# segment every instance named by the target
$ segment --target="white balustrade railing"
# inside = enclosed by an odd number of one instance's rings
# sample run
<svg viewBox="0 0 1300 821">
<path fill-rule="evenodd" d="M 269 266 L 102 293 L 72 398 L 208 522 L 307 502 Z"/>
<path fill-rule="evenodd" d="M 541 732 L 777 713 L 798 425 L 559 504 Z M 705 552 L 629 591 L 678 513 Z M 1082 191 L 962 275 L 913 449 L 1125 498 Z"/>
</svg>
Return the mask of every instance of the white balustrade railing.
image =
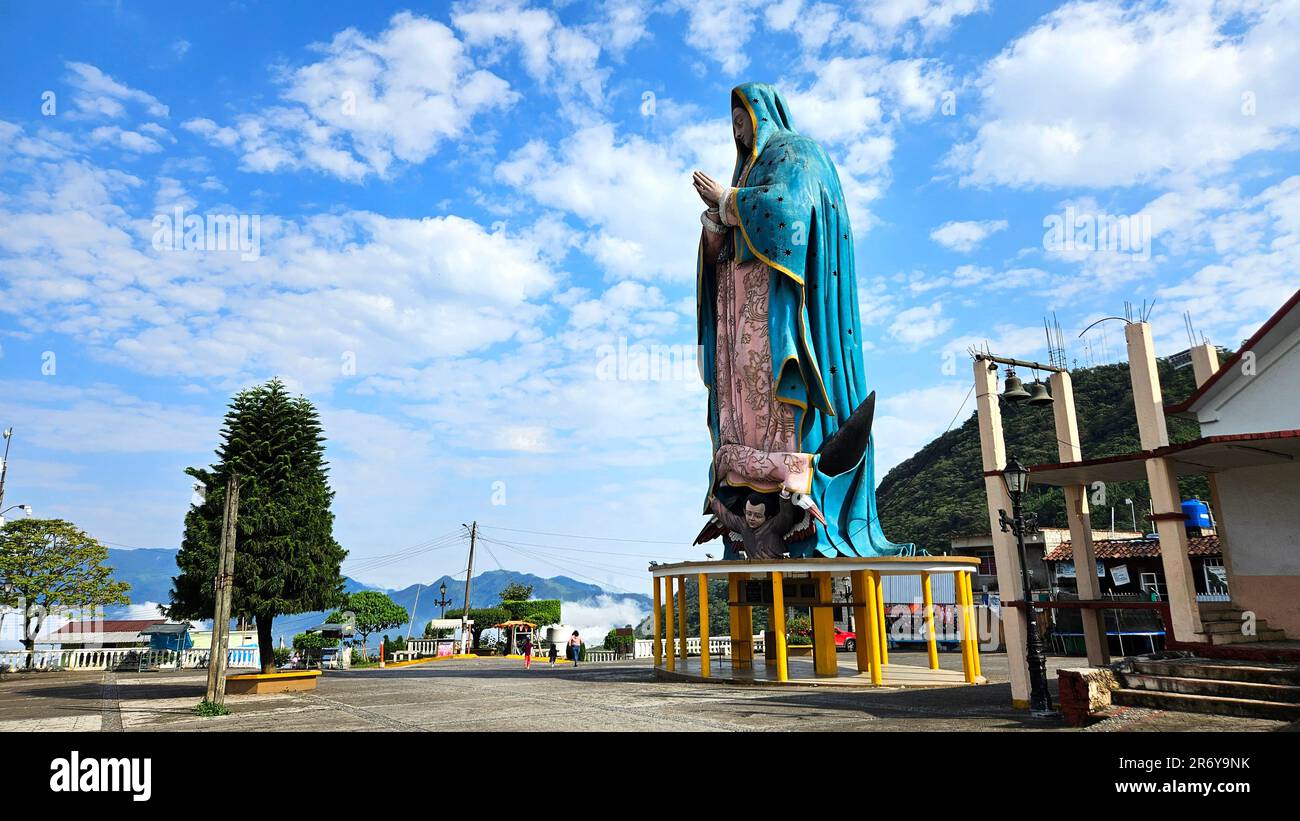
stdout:
<svg viewBox="0 0 1300 821">
<path fill-rule="evenodd" d="M 141 668 L 188 669 L 208 666 L 210 650 L 187 650 L 181 651 L 147 648 L 78 648 L 80 649 L 24 650 L 0 650 L 0 670 L 40 669 L 45 670 L 128 670 Z M 260 669 L 260 653 L 258 648 L 229 648 L 227 666 L 233 669 Z"/>
<path fill-rule="evenodd" d="M 711 636 L 709 640 L 709 652 L 711 656 L 731 657 L 731 638 L 727 636 L 716 637 Z M 653 658 L 653 639 L 637 639 L 634 654 L 634 658 Z M 686 637 L 686 647 L 688 655 L 700 655 L 701 645 L 699 637 Z M 754 652 L 759 653 L 764 652 L 764 637 L 760 635 L 752 637 Z M 673 655 L 679 654 L 681 649 L 681 639 L 675 636 L 673 644 Z M 661 652 L 666 652 L 667 644 L 667 638 L 659 638 Z"/>
</svg>

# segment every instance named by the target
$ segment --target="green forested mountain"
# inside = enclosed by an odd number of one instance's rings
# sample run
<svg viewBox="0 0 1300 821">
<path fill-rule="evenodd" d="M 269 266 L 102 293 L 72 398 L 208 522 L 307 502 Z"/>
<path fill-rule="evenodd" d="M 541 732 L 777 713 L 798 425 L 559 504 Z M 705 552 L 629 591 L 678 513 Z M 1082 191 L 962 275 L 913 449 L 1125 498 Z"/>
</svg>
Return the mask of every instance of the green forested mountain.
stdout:
<svg viewBox="0 0 1300 821">
<path fill-rule="evenodd" d="M 926 445 L 914 456 L 892 469 L 881 482 L 877 491 L 882 527 L 892 542 L 912 542 L 934 554 L 948 552 L 950 538 L 989 532 L 977 420 L 974 412 L 964 423 Z M 1122 454 L 1140 449 L 1127 362 L 1075 370 L 1072 379 L 1084 459 Z M 1002 402 L 1002 418 L 1008 453 L 1016 455 L 1027 465 L 1059 462 L 1051 406 L 1036 407 Z M 1149 493 L 1144 481 L 1107 485 L 1107 507 L 1093 506 L 1093 528 L 1109 528 L 1114 505 L 1117 528 L 1127 529 L 1132 521 L 1124 498 L 1131 498 L 1136 506 L 1138 529 L 1146 530 Z M 1066 527 L 1064 499 L 1061 489 L 1032 486 L 1026 498 L 1027 510 L 1039 513 L 1040 526 Z M 1192 368 L 1175 369 L 1165 360 L 1159 360 L 1160 377 L 1166 403 L 1181 400 L 1194 390 Z M 1200 435 L 1197 423 L 1168 417 L 1171 443 L 1186 442 Z M 1182 480 L 1182 497 L 1208 499 L 1208 485 L 1202 476 Z"/>
</svg>

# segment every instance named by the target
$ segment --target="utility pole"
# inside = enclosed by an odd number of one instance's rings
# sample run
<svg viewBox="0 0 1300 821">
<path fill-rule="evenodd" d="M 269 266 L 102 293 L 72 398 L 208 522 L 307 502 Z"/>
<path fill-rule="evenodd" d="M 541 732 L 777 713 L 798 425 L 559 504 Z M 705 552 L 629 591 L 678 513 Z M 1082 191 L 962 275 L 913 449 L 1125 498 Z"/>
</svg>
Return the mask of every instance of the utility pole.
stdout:
<svg viewBox="0 0 1300 821">
<path fill-rule="evenodd" d="M 218 571 L 214 581 L 215 595 L 214 619 L 205 700 L 219 705 L 224 704 L 224 696 L 229 637 L 229 624 L 231 607 L 239 495 L 239 483 L 236 475 L 231 474 L 227 481 Z"/>
<path fill-rule="evenodd" d="M 418 610 L 418 603 L 421 586 L 418 582 L 417 585 L 417 590 L 412 611 L 409 617 L 407 639 L 409 641 L 411 637 L 411 631 L 416 618 L 416 614 Z"/>
<path fill-rule="evenodd" d="M 4 429 L 3 436 L 5 443 L 4 456 L 2 461 L 0 461 L 0 511 L 4 508 L 3 504 L 5 479 L 7 472 L 8 457 L 11 440 L 13 434 L 12 427 Z"/>
<path fill-rule="evenodd" d="M 468 653 L 470 636 L 468 624 L 470 604 L 470 595 L 477 525 L 476 520 L 469 526 L 470 536 L 470 543 L 467 574 L 461 629 L 462 633 L 462 653 Z"/>
</svg>

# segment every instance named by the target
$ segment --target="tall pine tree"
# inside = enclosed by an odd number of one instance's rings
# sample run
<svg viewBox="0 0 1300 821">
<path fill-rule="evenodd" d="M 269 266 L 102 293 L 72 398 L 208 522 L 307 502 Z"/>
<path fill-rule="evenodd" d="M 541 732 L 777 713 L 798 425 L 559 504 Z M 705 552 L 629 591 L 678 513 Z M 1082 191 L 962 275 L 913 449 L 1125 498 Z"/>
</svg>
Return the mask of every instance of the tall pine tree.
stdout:
<svg viewBox="0 0 1300 821">
<path fill-rule="evenodd" d="M 236 394 L 225 417 L 216 464 L 207 469 L 189 467 L 186 471 L 206 488 L 203 504 L 193 505 L 186 516 L 184 540 L 176 558 L 181 573 L 174 578 L 168 615 L 178 619 L 211 618 L 214 609 L 213 582 L 217 566 L 227 479 L 233 472 L 240 479 L 239 506 L 232 614 L 256 621 L 263 671 L 275 671 L 272 625 L 274 616 L 334 608 L 343 601 L 343 581 L 339 568 L 347 552 L 332 537 L 331 492 L 324 460 L 324 438 L 316 409 L 305 397 L 292 398 L 279 378 Z"/>
</svg>

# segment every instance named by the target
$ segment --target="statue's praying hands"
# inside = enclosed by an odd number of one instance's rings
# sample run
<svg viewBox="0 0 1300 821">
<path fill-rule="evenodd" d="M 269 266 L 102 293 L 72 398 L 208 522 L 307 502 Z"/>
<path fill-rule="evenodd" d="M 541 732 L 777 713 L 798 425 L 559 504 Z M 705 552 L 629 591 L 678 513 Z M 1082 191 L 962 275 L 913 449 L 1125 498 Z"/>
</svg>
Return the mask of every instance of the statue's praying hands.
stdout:
<svg viewBox="0 0 1300 821">
<path fill-rule="evenodd" d="M 717 208 L 720 201 L 728 188 L 701 171 L 694 171 L 692 181 L 695 189 L 705 204 L 712 210 Z"/>
</svg>

